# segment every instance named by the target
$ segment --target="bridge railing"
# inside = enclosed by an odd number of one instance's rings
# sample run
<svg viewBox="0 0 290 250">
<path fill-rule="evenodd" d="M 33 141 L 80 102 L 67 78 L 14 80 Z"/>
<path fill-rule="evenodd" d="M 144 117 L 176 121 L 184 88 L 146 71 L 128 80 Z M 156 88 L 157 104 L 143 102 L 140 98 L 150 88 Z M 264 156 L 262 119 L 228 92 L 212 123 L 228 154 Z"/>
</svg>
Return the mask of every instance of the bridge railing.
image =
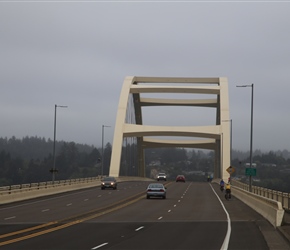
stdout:
<svg viewBox="0 0 290 250">
<path fill-rule="evenodd" d="M 56 187 L 71 185 L 85 183 L 93 182 L 102 179 L 100 178 L 102 177 L 99 176 L 95 177 L 81 178 L 75 179 L 63 180 L 53 181 L 55 182 L 50 181 L 44 182 L 20 184 L 16 185 L 4 186 L 0 187 L 0 198 L 2 194 L 3 195 L 15 193 L 23 192 L 40 189 L 46 189 Z"/>
<path fill-rule="evenodd" d="M 261 187 L 256 186 L 252 186 L 252 193 L 256 194 L 263 197 L 274 200 L 280 202 L 281 202 L 283 209 L 288 210 L 290 210 L 290 193 L 287 193 L 269 189 Z M 240 188 L 244 190 L 249 191 L 249 185 L 236 180 L 231 180 L 232 185 L 236 187 Z"/>
</svg>

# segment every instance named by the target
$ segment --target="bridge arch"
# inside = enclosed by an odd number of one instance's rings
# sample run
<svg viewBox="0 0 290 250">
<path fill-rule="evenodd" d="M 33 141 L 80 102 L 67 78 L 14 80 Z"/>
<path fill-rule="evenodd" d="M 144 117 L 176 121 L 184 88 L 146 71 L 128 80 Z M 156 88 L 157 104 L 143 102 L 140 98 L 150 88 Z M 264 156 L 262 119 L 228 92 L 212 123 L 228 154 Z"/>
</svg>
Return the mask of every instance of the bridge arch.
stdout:
<svg viewBox="0 0 290 250">
<path fill-rule="evenodd" d="M 215 155 L 214 178 L 222 178 L 226 179 L 229 175 L 226 170 L 230 165 L 230 128 L 229 117 L 229 109 L 228 86 L 227 78 L 223 77 L 197 78 L 169 77 L 149 77 L 127 76 L 124 81 L 120 96 L 115 126 L 110 169 L 109 175 L 118 177 L 120 171 L 122 147 L 124 138 L 133 137 L 137 137 L 138 171 L 139 175 L 145 177 L 145 168 L 144 151 L 146 148 L 167 147 L 177 147 L 196 148 L 214 150 Z M 215 124 L 210 126 L 158 126 L 144 125 L 142 121 L 142 107 L 147 106 L 190 106 L 215 109 Z M 185 94 L 212 95 L 216 98 L 206 99 L 174 99 L 146 98 L 141 95 L 145 93 L 162 93 L 179 94 Z M 133 104 L 135 119 L 134 124 L 126 122 L 126 117 L 128 110 L 128 103 L 131 97 Z M 172 137 L 177 139 L 162 139 L 150 138 L 150 136 L 167 137 Z M 180 137 L 190 138 L 190 140 L 179 140 Z M 150 85 L 144 85 L 144 83 L 150 83 Z"/>
</svg>

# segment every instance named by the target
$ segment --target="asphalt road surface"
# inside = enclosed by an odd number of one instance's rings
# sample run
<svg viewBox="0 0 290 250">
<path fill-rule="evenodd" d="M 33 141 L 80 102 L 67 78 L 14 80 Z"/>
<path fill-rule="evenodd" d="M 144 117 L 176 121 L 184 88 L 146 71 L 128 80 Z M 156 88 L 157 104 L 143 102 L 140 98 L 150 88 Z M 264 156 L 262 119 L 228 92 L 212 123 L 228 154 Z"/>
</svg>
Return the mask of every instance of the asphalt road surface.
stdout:
<svg viewBox="0 0 290 250">
<path fill-rule="evenodd" d="M 216 184 L 189 182 L 184 183 L 166 182 L 167 190 L 167 199 L 152 198 L 146 199 L 145 192 L 148 182 L 125 182 L 118 184 L 118 190 L 103 190 L 95 188 L 6 205 L 0 206 L 0 249 L 19 249 L 24 250 L 43 249 L 63 250 L 68 249 L 152 249 L 232 249 L 290 249 L 288 244 L 272 225 L 256 212 L 234 197 L 227 202 Z"/>
</svg>

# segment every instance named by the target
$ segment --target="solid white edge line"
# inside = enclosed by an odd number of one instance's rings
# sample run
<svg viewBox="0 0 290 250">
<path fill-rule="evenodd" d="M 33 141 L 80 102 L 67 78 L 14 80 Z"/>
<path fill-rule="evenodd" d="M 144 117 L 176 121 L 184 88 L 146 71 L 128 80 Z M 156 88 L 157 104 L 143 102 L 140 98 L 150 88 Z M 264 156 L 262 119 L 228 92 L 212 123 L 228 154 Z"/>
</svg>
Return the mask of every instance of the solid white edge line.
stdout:
<svg viewBox="0 0 290 250">
<path fill-rule="evenodd" d="M 93 248 L 92 249 L 92 250 L 97 249 L 104 246 L 108 244 L 108 242 L 106 243 L 104 243 Z"/>
<path fill-rule="evenodd" d="M 227 250 L 228 248 L 231 232 L 231 222 L 230 217 L 224 205 L 214 189 L 210 183 L 210 185 L 211 187 L 216 196 L 220 202 L 227 216 L 228 227 L 227 230 L 226 236 L 224 240 L 222 247 L 221 245 L 221 250 Z"/>
</svg>

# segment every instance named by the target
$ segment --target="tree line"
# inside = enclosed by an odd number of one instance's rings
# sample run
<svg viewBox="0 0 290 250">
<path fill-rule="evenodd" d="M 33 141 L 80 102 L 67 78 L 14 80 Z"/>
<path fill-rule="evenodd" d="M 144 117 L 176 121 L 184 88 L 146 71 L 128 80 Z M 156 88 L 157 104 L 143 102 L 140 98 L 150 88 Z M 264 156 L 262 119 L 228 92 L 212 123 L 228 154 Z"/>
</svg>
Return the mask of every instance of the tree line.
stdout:
<svg viewBox="0 0 290 250">
<path fill-rule="evenodd" d="M 36 137 L 13 138 L 0 138 L 0 186 L 39 182 L 52 180 L 52 174 L 50 171 L 53 166 L 53 140 L 42 138 Z M 198 181 L 204 181 L 209 173 L 213 173 L 214 162 L 215 156 L 213 151 L 208 151 L 192 149 L 176 148 L 155 148 L 145 150 L 146 177 L 154 178 L 154 173 L 164 171 L 174 180 L 178 174 L 186 174 L 187 180 Z M 101 159 L 102 149 L 89 145 L 72 142 L 56 141 L 56 148 L 55 167 L 58 171 L 56 175 L 56 179 L 60 180 L 91 177 L 103 174 L 108 176 L 112 149 L 112 145 L 108 142 L 104 148 L 104 159 Z M 253 177 L 253 185 L 260 186 L 279 191 L 290 192 L 290 155 L 287 150 L 274 152 L 272 151 L 265 153 L 258 150 L 253 152 L 253 158 L 257 171 L 257 175 Z M 123 146 L 121 159 L 120 176 L 138 175 L 138 164 L 136 144 L 132 142 Z M 245 174 L 245 170 L 249 161 L 249 152 L 242 152 L 233 150 L 233 155 L 232 165 L 236 170 L 232 177 L 241 179 L 241 181 L 247 182 L 248 178 Z"/>
<path fill-rule="evenodd" d="M 52 180 L 52 175 L 51 171 L 54 165 L 53 150 L 53 140 L 36 137 L 26 137 L 19 139 L 13 137 L 9 139 L 5 138 L 0 138 L 0 186 L 48 181 Z M 101 150 L 91 146 L 81 144 L 77 144 L 73 142 L 56 141 L 55 168 L 57 170 L 56 179 L 63 180 L 67 179 L 93 177 L 101 174 Z M 111 144 L 109 143 L 104 147 L 103 172 L 104 174 L 108 174 L 111 154 Z"/>
</svg>

